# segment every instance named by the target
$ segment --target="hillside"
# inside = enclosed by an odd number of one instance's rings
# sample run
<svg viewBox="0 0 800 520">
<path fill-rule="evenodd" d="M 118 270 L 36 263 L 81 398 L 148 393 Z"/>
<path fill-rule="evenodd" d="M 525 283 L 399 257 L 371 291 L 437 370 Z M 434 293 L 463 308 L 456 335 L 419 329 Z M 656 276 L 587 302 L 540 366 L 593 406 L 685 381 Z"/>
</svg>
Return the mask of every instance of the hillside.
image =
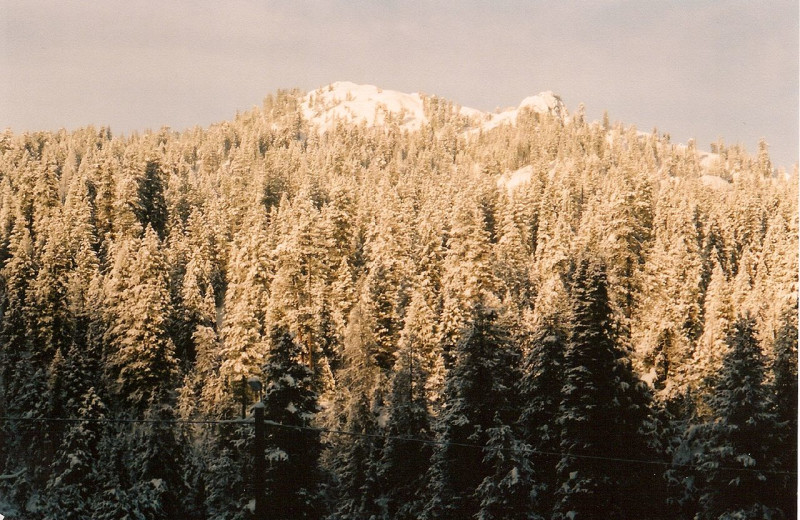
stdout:
<svg viewBox="0 0 800 520">
<path fill-rule="evenodd" d="M 552 91 L 528 97 L 515 108 L 488 114 L 433 95 L 338 82 L 311 92 L 279 91 L 234 119 L 205 128 L 116 136 L 107 128 L 0 135 L 0 514 L 32 519 L 74 518 L 251 518 L 256 504 L 272 504 L 274 518 L 648 518 L 793 517 L 796 513 L 798 173 L 775 172 L 763 141 L 754 154 L 720 140 L 703 152 L 694 142 L 673 144 L 667 134 L 606 121 L 587 121 L 581 108 L 571 112 Z M 268 422 L 258 461 L 252 404 L 258 400 Z"/>
</svg>

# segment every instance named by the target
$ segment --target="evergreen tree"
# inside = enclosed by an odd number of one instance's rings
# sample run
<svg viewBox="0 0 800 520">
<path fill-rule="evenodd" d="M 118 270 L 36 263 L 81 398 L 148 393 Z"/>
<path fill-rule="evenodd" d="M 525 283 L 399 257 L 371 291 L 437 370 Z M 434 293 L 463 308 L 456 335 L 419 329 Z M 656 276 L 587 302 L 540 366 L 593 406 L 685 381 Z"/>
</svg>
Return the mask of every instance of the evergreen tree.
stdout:
<svg viewBox="0 0 800 520">
<path fill-rule="evenodd" d="M 92 502 L 101 484 L 97 470 L 100 438 L 103 433 L 103 426 L 98 422 L 106 417 L 106 408 L 91 387 L 85 394 L 73 416 L 78 420 L 67 429 L 52 468 L 52 472 L 45 489 L 44 519 L 64 519 L 77 520 L 92 517 Z"/>
<path fill-rule="evenodd" d="M 518 422 L 521 440 L 529 446 L 532 452 L 529 458 L 532 472 L 529 492 L 531 497 L 530 507 L 544 518 L 548 517 L 553 508 L 557 489 L 556 466 L 558 459 L 554 454 L 560 452 L 560 433 L 557 421 L 562 395 L 564 361 L 567 339 L 562 327 L 552 317 L 544 321 L 526 336 L 526 349 L 522 365 L 522 375 L 517 386 L 520 403 L 524 403 Z"/>
<path fill-rule="evenodd" d="M 143 239 L 122 243 L 114 252 L 115 263 L 107 280 L 105 290 L 108 319 L 106 338 L 109 346 L 108 365 L 117 394 L 133 413 L 140 414 L 148 407 L 152 397 L 175 384 L 177 364 L 174 355 L 174 345 L 169 333 L 170 301 L 164 260 L 156 234 L 149 226 Z"/>
<path fill-rule="evenodd" d="M 390 518 L 405 519 L 417 518 L 422 506 L 418 491 L 424 488 L 424 477 L 429 465 L 432 449 L 424 440 L 432 440 L 431 424 L 432 420 L 428 398 L 428 388 L 431 371 L 435 369 L 435 362 L 432 358 L 432 344 L 435 339 L 430 330 L 426 330 L 427 306 L 421 293 L 415 292 L 396 354 L 388 403 L 388 416 L 386 430 L 389 437 L 386 441 L 380 461 L 379 474 L 382 494 L 386 504 L 386 513 Z"/>
<path fill-rule="evenodd" d="M 345 337 L 342 367 L 339 371 L 334 400 L 330 406 L 326 426 L 330 429 L 354 433 L 354 435 L 330 436 L 328 449 L 324 457 L 333 477 L 332 491 L 335 498 L 334 517 L 355 520 L 367 519 L 379 514 L 380 508 L 376 501 L 379 493 L 377 476 L 379 455 L 383 447 L 377 437 L 381 435 L 381 419 L 385 411 L 381 391 L 381 384 L 385 381 L 374 361 L 375 342 L 372 333 L 373 327 L 360 302 L 351 311 Z"/>
<path fill-rule="evenodd" d="M 157 160 L 146 160 L 143 173 L 137 178 L 137 199 L 133 211 L 143 229 L 150 225 L 160 239 L 164 240 L 168 218 L 164 192 L 166 183 L 161 166 Z"/>
<path fill-rule="evenodd" d="M 721 372 L 713 380 L 714 392 L 707 397 L 707 403 L 713 413 L 713 419 L 699 426 L 694 438 L 702 443 L 693 450 L 697 453 L 692 461 L 698 468 L 702 480 L 697 484 L 698 504 L 697 518 L 705 519 L 730 518 L 770 518 L 777 513 L 770 488 L 777 483 L 774 474 L 769 473 L 777 468 L 770 449 L 770 443 L 775 442 L 776 427 L 775 416 L 769 409 L 768 389 L 764 383 L 765 370 L 764 359 L 755 336 L 755 325 L 752 318 L 739 318 L 732 325 L 725 340 L 731 351 L 724 358 Z"/>
<path fill-rule="evenodd" d="M 613 459 L 650 459 L 644 431 L 649 412 L 649 396 L 644 385 L 633 373 L 627 351 L 622 347 L 614 325 L 606 287 L 606 275 L 603 267 L 586 259 L 581 259 L 573 276 L 569 340 L 564 356 L 564 383 L 557 423 L 561 431 L 561 450 L 564 454 L 557 466 L 559 484 L 554 518 L 636 518 L 646 514 L 644 496 L 652 496 L 653 488 L 646 483 L 649 467 L 634 464 L 622 472 Z"/>
<path fill-rule="evenodd" d="M 478 306 L 473 312 L 469 328 L 465 330 L 455 348 L 453 365 L 446 376 L 441 414 L 437 420 L 437 444 L 434 449 L 428 487 L 430 497 L 425 510 L 425 518 L 469 518 L 479 513 L 483 498 L 478 490 L 485 478 L 498 470 L 490 456 L 485 461 L 482 448 L 488 446 L 490 429 L 512 424 L 514 417 L 515 403 L 513 393 L 519 356 L 506 331 L 499 325 L 495 312 Z"/>
<path fill-rule="evenodd" d="M 295 339 L 304 349 L 304 361 L 316 374 L 325 363 L 321 358 L 320 318 L 322 313 L 320 307 L 323 302 L 324 282 L 326 277 L 322 270 L 325 253 L 319 231 L 319 213 L 308 191 L 303 191 L 290 206 L 281 204 L 282 220 L 280 242 L 275 249 L 275 274 L 270 286 L 269 316 L 272 323 L 279 323 L 291 331 Z"/>
<path fill-rule="evenodd" d="M 286 329 L 275 327 L 270 334 L 271 346 L 264 369 L 265 389 L 263 402 L 265 407 L 265 419 L 280 424 L 284 427 L 268 427 L 266 440 L 268 467 L 266 478 L 267 484 L 267 500 L 271 518 L 283 519 L 321 518 L 321 508 L 318 488 L 321 480 L 318 464 L 322 446 L 319 433 L 312 428 L 315 415 L 318 411 L 318 399 L 314 389 L 313 372 L 301 361 L 302 349 L 292 338 Z"/>
<path fill-rule="evenodd" d="M 447 243 L 448 248 L 443 264 L 442 287 L 442 298 L 443 302 L 441 331 L 446 362 L 451 362 L 451 351 L 460 340 L 462 331 L 471 327 L 472 314 L 477 306 L 484 305 L 492 307 L 499 303 L 497 296 L 498 283 L 493 273 L 489 235 L 486 222 L 478 207 L 470 206 L 470 199 L 465 196 L 453 209 L 451 216 L 451 228 Z"/>
<path fill-rule="evenodd" d="M 712 391 L 708 386 L 711 376 L 720 370 L 723 358 L 728 348 L 725 341 L 725 336 L 730 325 L 734 318 L 734 311 L 731 299 L 731 291 L 722 268 L 714 262 L 713 274 L 706 294 L 705 303 L 703 333 L 699 339 L 692 357 L 692 363 L 684 368 L 683 381 L 692 388 L 694 395 L 700 399 L 700 413 L 704 413 L 703 398 Z"/>
<path fill-rule="evenodd" d="M 774 487 L 777 498 L 777 504 L 787 518 L 795 518 L 797 514 L 797 456 L 798 420 L 798 375 L 797 368 L 798 360 L 797 345 L 798 339 L 797 316 L 797 306 L 789 308 L 784 315 L 783 324 L 778 331 L 774 347 L 773 378 L 770 390 L 772 409 L 776 417 L 778 428 L 775 441 L 775 456 L 778 462 L 777 469 L 786 473 L 779 478 Z"/>
<path fill-rule="evenodd" d="M 218 376 L 222 384 L 231 387 L 251 376 L 255 376 L 263 363 L 266 349 L 265 326 L 269 289 L 267 245 L 262 214 L 260 208 L 248 215 L 248 226 L 235 236 L 232 246 L 227 274 L 227 287 L 224 293 L 224 314 L 221 333 L 222 344 L 219 350 L 221 361 Z"/>
<path fill-rule="evenodd" d="M 29 303 L 33 298 L 31 286 L 37 270 L 34 261 L 34 247 L 29 230 L 22 219 L 18 218 L 15 223 L 10 242 L 10 256 L 2 270 L 2 319 L 0 331 L 0 382 L 2 391 L 0 409 L 6 416 L 17 417 L 41 418 L 47 416 L 47 365 L 52 359 L 40 354 L 31 339 L 30 326 L 35 317 L 30 315 L 32 308 Z M 2 463 L 6 474 L 14 474 L 24 469 L 22 477 L 14 480 L 4 494 L 13 502 L 24 508 L 31 492 L 47 480 L 47 468 L 53 457 L 52 444 L 47 444 L 48 432 L 33 422 L 3 422 L 0 452 L 4 457 Z"/>
<path fill-rule="evenodd" d="M 92 501 L 92 517 L 104 520 L 123 520 L 127 518 L 140 518 L 144 520 L 184 517 L 180 498 L 185 492 L 181 476 L 182 453 L 171 422 L 175 419 L 164 392 L 153 396 L 142 416 L 149 422 L 105 428 L 99 448 L 98 480 L 101 484 L 98 492 Z"/>
<path fill-rule="evenodd" d="M 483 462 L 491 468 L 490 472 L 483 480 L 477 489 L 476 494 L 480 501 L 480 508 L 476 516 L 479 520 L 502 519 L 520 519 L 543 518 L 535 513 L 532 506 L 531 479 L 533 469 L 530 459 L 530 445 L 521 442 L 511 425 L 503 424 L 500 416 L 496 413 L 494 426 L 486 431 L 488 439 L 484 451 Z"/>
</svg>

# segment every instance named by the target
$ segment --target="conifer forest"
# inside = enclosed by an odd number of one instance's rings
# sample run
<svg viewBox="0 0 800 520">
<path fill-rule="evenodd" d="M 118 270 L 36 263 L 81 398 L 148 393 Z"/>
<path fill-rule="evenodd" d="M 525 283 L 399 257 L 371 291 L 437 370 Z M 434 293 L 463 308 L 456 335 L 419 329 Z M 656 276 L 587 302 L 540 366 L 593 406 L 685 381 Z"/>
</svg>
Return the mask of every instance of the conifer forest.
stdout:
<svg viewBox="0 0 800 520">
<path fill-rule="evenodd" d="M 568 113 L 557 97 L 539 98 L 506 117 L 476 114 L 437 96 L 419 95 L 420 114 L 378 103 L 361 120 L 343 109 L 321 123 L 329 98 L 319 92 L 280 91 L 227 122 L 178 132 L 167 128 L 124 136 L 100 126 L 64 132 L 0 133 L 0 513 L 10 520 L 289 519 L 373 520 L 404 519 L 792 519 L 797 517 L 798 172 L 773 166 L 764 140 L 750 153 L 742 144 L 673 143 L 669 135 L 609 121 L 588 121 L 581 106 Z"/>
</svg>

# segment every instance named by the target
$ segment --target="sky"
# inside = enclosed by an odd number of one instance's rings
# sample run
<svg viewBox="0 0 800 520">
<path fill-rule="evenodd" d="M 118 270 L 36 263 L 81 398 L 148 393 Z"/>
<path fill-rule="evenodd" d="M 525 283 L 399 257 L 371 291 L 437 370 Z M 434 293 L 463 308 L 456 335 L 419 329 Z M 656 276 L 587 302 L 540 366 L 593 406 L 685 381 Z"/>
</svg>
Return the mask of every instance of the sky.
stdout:
<svg viewBox="0 0 800 520">
<path fill-rule="evenodd" d="M 754 154 L 759 138 L 766 138 L 774 164 L 789 168 L 798 161 L 798 1 L 711 0 L 461 1 L 376 0 L 306 1 L 232 0 L 120 0 L 84 1 L 0 0 L 0 127 L 16 131 L 72 129 L 87 125 L 110 126 L 114 134 L 169 126 L 176 130 L 232 119 L 237 110 L 247 110 L 281 88 L 310 90 L 341 80 L 378 85 L 386 89 L 439 95 L 462 105 L 487 110 L 515 106 L 527 96 L 552 89 L 572 111 L 583 102 L 589 119 L 600 119 L 606 110 L 611 120 L 670 134 L 674 143 L 694 138 L 701 150 L 722 137 L 727 144 L 741 143 Z"/>
</svg>

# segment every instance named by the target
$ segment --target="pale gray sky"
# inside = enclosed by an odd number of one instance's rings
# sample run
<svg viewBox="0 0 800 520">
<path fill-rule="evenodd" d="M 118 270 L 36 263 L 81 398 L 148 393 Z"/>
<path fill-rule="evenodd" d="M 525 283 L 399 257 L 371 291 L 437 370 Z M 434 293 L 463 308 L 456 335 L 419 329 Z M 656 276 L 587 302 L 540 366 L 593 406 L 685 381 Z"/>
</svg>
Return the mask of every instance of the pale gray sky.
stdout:
<svg viewBox="0 0 800 520">
<path fill-rule="evenodd" d="M 290 2 L 286 1 L 127 0 L 75 1 L 0 0 L 0 126 L 18 131 L 77 127 L 88 124 L 109 125 L 115 133 L 167 126 L 178 129 L 230 119 L 236 110 L 258 105 L 269 92 L 294 87 L 309 90 L 339 80 L 375 84 L 387 89 L 440 95 L 461 104 L 485 110 L 516 105 L 526 96 L 548 89 L 560 94 L 571 111 L 584 102 L 589 118 L 600 118 L 605 109 L 613 120 L 670 133 L 676 143 L 694 137 L 702 149 L 721 136 L 729 144 L 741 142 L 753 153 L 759 137 L 766 137 L 775 163 L 791 167 L 798 155 L 798 1 L 713 0 L 471 1 L 464 2 L 399 0 Z"/>
</svg>

